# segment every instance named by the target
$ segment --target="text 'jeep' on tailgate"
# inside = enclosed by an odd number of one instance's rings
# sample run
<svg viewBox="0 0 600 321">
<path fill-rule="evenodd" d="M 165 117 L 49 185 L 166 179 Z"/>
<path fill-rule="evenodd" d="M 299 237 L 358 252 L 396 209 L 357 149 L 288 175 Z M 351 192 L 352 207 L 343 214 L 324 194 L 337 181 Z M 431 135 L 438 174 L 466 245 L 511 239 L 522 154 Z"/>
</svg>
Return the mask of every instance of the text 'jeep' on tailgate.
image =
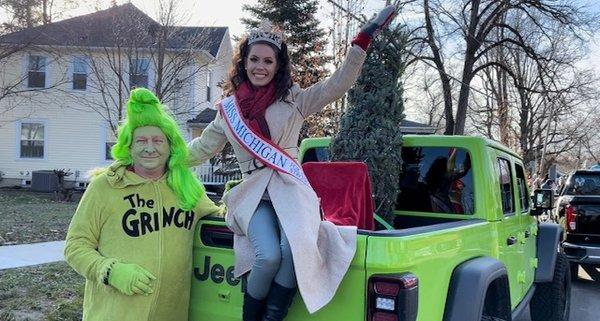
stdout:
<svg viewBox="0 0 600 321">
<path fill-rule="evenodd" d="M 522 160 L 515 152 L 495 142 L 476 137 L 432 136 L 405 136 L 402 151 L 402 173 L 399 178 L 400 191 L 397 196 L 395 218 L 388 228 L 381 226 L 374 230 L 359 229 L 356 254 L 344 279 L 331 303 L 312 315 L 308 313 L 301 298 L 297 296 L 286 320 L 293 321 L 366 321 L 453 321 L 510 320 L 521 314 L 530 302 L 532 321 L 568 320 L 570 278 L 566 258 L 558 252 L 561 228 L 554 224 L 538 224 L 532 213 L 539 213 L 531 203 Z M 222 219 L 206 218 L 198 224 L 194 248 L 194 274 L 190 306 L 190 321 L 210 320 L 229 321 L 241 320 L 242 300 L 245 282 L 233 277 L 233 236 Z M 307 139 L 302 143 L 299 158 L 302 162 L 329 162 L 329 138 Z"/>
</svg>

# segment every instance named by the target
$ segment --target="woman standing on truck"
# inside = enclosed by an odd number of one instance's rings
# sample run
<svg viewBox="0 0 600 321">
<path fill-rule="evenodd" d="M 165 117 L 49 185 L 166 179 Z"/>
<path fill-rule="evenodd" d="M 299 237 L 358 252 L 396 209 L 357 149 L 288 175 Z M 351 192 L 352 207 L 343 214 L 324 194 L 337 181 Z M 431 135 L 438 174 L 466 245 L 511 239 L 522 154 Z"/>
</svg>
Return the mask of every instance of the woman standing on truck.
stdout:
<svg viewBox="0 0 600 321">
<path fill-rule="evenodd" d="M 218 105 L 219 112 L 199 137 L 189 143 L 192 165 L 201 164 L 219 152 L 227 141 L 231 143 L 243 174 L 243 181 L 225 194 L 223 199 L 228 209 L 227 224 L 234 233 L 235 275 L 239 277 L 249 271 L 243 309 L 243 320 L 283 320 L 298 288 L 309 312 L 314 313 L 331 300 L 348 268 L 356 250 L 356 227 L 338 227 L 320 219 L 319 202 L 296 159 L 298 151 L 297 142 L 304 119 L 345 94 L 358 78 L 370 41 L 396 16 L 396 7 L 388 6 L 378 16 L 366 24 L 355 38 L 343 64 L 331 77 L 303 90 L 292 82 L 287 46 L 281 32 L 264 23 L 241 40 L 233 59 L 233 67 L 224 88 L 225 97 Z"/>
</svg>

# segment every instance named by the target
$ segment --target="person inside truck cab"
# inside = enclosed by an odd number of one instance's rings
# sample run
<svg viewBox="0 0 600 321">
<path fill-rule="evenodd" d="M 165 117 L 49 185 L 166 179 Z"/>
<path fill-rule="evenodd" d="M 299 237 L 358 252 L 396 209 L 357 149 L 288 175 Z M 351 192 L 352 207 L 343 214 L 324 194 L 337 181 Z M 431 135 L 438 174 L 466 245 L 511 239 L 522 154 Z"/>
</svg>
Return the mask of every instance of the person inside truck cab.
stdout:
<svg viewBox="0 0 600 321">
<path fill-rule="evenodd" d="M 471 214 L 473 210 L 471 195 L 470 191 L 465 191 L 466 186 L 461 179 L 468 174 L 471 167 L 470 154 L 466 154 L 463 163 L 458 166 L 456 165 L 457 148 L 450 148 L 448 157 L 439 157 L 434 160 L 425 176 L 425 181 L 427 185 L 429 193 L 431 208 L 433 212 L 443 213 L 466 214 Z"/>
<path fill-rule="evenodd" d="M 117 143 L 113 146 L 112 153 L 115 162 L 107 168 L 97 170 L 83 196 L 69 226 L 64 253 L 67 263 L 86 279 L 83 308 L 83 320 L 158 321 L 170 320 L 183 321 L 188 320 L 188 308 L 192 269 L 191 251 L 195 224 L 203 215 L 219 213 L 220 209 L 207 197 L 201 184 L 187 165 L 187 147 L 176 122 L 167 112 L 153 93 L 143 87 L 132 91 L 126 106 L 127 118 L 119 127 Z"/>
<path fill-rule="evenodd" d="M 349 90 L 359 76 L 370 41 L 396 16 L 396 8 L 390 5 L 364 26 L 354 40 L 343 64 L 332 76 L 304 89 L 292 82 L 290 59 L 282 32 L 268 23 L 264 23 L 241 40 L 234 55 L 232 69 L 224 86 L 224 97 L 218 104 L 218 114 L 197 139 L 189 143 L 193 166 L 201 164 L 220 151 L 227 141 L 231 143 L 243 174 L 242 182 L 225 193 L 223 200 L 227 207 L 226 225 L 234 232 L 235 277 L 248 277 L 243 307 L 243 320 L 284 320 L 298 288 L 309 313 L 314 313 L 331 300 L 347 270 L 356 250 L 356 227 L 334 225 L 320 218 L 318 199 L 297 161 L 299 133 L 305 118 L 341 97 Z"/>
</svg>

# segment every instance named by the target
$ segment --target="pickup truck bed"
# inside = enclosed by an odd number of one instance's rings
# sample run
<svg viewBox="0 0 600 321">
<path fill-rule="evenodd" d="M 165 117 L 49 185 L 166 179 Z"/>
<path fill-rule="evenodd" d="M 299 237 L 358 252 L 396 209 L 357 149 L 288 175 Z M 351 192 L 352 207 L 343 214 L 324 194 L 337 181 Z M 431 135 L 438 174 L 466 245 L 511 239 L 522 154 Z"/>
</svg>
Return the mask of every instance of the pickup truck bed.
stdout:
<svg viewBox="0 0 600 321">
<path fill-rule="evenodd" d="M 449 283 L 454 267 L 470 258 L 493 255 L 493 248 L 488 235 L 498 235 L 496 224 L 477 219 L 461 220 L 437 223 L 432 219 L 429 225 L 413 227 L 400 230 L 371 231 L 359 230 L 356 254 L 335 298 L 324 308 L 313 315 L 309 315 L 300 297 L 296 297 L 286 321 L 328 321 L 332 320 L 365 321 L 366 305 L 355 303 L 368 301 L 367 294 L 368 275 L 410 272 L 419 277 L 427 274 L 428 278 L 419 278 L 419 298 L 428 301 L 427 305 L 421 304 L 418 309 L 419 320 L 442 320 L 443 310 L 426 309 L 429 304 L 445 304 Z M 240 321 L 244 282 L 233 278 L 233 234 L 227 230 L 222 219 L 209 219 L 201 220 L 197 230 L 198 238 L 194 246 L 194 277 L 191 296 L 191 321 L 204 319 L 226 321 Z M 342 311 L 339 307 L 345 307 Z"/>
<path fill-rule="evenodd" d="M 476 137 L 427 135 L 423 136 L 404 136 L 402 151 L 402 173 L 398 176 L 399 184 L 392 226 L 389 230 L 358 230 L 357 251 L 335 296 L 324 308 L 309 316 L 300 295 L 296 295 L 286 321 L 490 321 L 514 320 L 529 306 L 533 320 L 564 321 L 568 320 L 570 276 L 564 254 L 557 252 L 561 231 L 556 224 L 538 225 L 533 215 L 547 203 L 542 194 L 542 201 L 533 206 L 528 192 L 523 162 L 517 154 L 499 143 Z M 194 275 L 191 288 L 190 321 L 216 320 L 221 321 L 237 321 L 241 319 L 245 281 L 233 278 L 233 236 L 221 218 L 204 218 L 197 226 L 193 252 Z M 304 140 L 300 148 L 299 160 L 329 162 L 329 138 Z"/>
<path fill-rule="evenodd" d="M 579 170 L 570 175 L 562 191 L 558 203 L 557 209 L 559 220 L 564 224 L 565 232 L 565 240 L 563 244 L 563 248 L 568 258 L 571 262 L 572 272 L 576 272 L 577 264 L 583 264 L 600 265 L 600 171 Z"/>
</svg>

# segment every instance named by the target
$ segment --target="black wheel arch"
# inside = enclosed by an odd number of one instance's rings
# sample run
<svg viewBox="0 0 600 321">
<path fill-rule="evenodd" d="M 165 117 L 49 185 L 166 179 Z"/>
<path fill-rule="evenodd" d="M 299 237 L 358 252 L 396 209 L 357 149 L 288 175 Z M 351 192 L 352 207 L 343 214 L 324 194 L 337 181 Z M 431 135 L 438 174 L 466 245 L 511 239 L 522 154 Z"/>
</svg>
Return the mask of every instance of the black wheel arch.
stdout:
<svg viewBox="0 0 600 321">
<path fill-rule="evenodd" d="M 535 273 L 535 282 L 538 283 L 551 282 L 553 278 L 555 265 L 557 258 L 559 246 L 563 231 L 562 227 L 560 225 L 553 223 L 542 223 L 538 225 L 537 245 L 536 253 L 538 260 L 538 266 Z"/>
<path fill-rule="evenodd" d="M 510 318 L 510 296 L 507 269 L 504 264 L 496 259 L 491 257 L 478 257 L 464 262 L 457 266 L 453 271 L 447 296 L 443 321 L 480 321 L 484 313 L 507 320 Z M 490 304 L 486 306 L 486 298 L 495 296 L 501 300 L 487 300 Z"/>
</svg>

